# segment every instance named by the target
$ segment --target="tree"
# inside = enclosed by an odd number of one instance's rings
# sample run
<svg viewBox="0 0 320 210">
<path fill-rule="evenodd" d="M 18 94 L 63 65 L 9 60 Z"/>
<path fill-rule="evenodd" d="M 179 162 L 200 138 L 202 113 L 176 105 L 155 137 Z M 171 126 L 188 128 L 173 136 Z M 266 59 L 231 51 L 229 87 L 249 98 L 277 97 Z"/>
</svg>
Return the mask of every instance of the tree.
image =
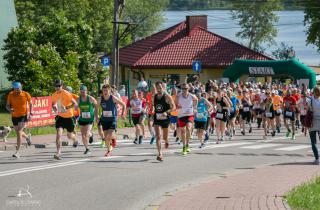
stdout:
<svg viewBox="0 0 320 210">
<path fill-rule="evenodd" d="M 44 80 L 33 71 L 31 67 L 35 67 L 35 70 L 41 70 L 42 67 L 48 65 L 48 60 L 37 54 L 47 49 L 47 53 L 51 52 L 57 62 L 55 65 L 57 71 L 66 69 L 70 70 L 70 69 L 76 68 L 77 75 L 72 74 L 75 71 L 70 71 L 70 76 L 71 80 L 81 80 L 84 84 L 89 85 L 98 80 L 98 75 L 93 73 L 99 71 L 97 64 L 97 57 L 90 52 L 92 45 L 92 31 L 90 27 L 82 21 L 78 22 L 70 21 L 62 14 L 57 14 L 50 17 L 41 17 L 36 24 L 32 24 L 28 21 L 21 23 L 18 28 L 13 29 L 8 35 L 3 48 L 6 52 L 4 56 L 6 63 L 5 65 L 10 81 L 18 80 L 27 84 L 31 81 L 36 83 L 37 82 L 52 81 L 50 80 Z M 59 76 L 62 78 L 58 73 L 51 75 L 45 75 L 45 77 L 50 77 Z M 75 54 L 79 62 L 74 62 L 74 58 L 70 55 L 74 55 Z M 44 71 L 44 75 L 50 73 L 49 71 Z M 90 81 L 85 79 L 90 75 Z"/>
<path fill-rule="evenodd" d="M 313 44 L 318 48 L 317 51 L 320 52 L 320 14 L 319 1 L 317 0 L 309 0 L 303 2 L 305 7 L 304 14 L 305 12 L 304 19 L 304 25 L 306 26 L 307 30 L 306 29 L 307 37 L 307 44 Z"/>
<path fill-rule="evenodd" d="M 285 60 L 291 59 L 291 58 L 295 56 L 295 52 L 293 48 L 293 46 L 290 46 L 285 43 L 286 42 L 281 42 L 279 48 L 276 50 L 272 52 L 272 54 L 276 59 Z"/>
<path fill-rule="evenodd" d="M 234 8 L 238 8 L 236 10 L 232 10 L 232 18 L 239 20 L 239 25 L 241 26 L 241 30 L 236 34 L 237 37 L 248 40 L 248 47 L 255 50 L 261 49 L 261 45 L 265 43 L 269 46 L 274 43 L 274 38 L 277 34 L 277 30 L 274 24 L 279 20 L 278 16 L 273 12 L 281 9 L 280 0 L 255 1 L 250 3 L 246 0 L 239 0 L 234 2 Z"/>
</svg>

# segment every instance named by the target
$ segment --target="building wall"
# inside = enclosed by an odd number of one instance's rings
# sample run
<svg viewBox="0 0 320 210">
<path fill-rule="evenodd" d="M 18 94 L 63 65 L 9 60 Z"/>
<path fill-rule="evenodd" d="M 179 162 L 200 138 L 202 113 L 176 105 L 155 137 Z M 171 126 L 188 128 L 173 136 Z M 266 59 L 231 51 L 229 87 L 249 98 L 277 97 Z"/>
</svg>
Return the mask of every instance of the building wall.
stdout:
<svg viewBox="0 0 320 210">
<path fill-rule="evenodd" d="M 18 25 L 17 20 L 15 8 L 14 4 L 14 0 L 0 0 L 0 90 L 2 89 L 10 86 L 10 82 L 7 79 L 7 74 L 5 73 L 3 56 L 5 52 L 1 50 L 4 44 L 4 40 L 7 36 L 7 34 L 11 29 L 11 28 L 16 26 Z"/>
<path fill-rule="evenodd" d="M 126 67 L 125 66 L 124 71 L 125 79 L 121 78 L 122 81 L 126 81 L 130 78 L 130 84 L 132 88 L 135 88 L 139 79 L 140 79 L 140 74 L 137 72 L 141 72 L 144 73 L 145 80 L 151 80 L 152 83 L 156 83 L 154 82 L 162 80 L 165 78 L 171 78 L 171 80 L 176 80 L 177 76 L 179 79 L 178 83 L 184 82 L 186 77 L 189 76 L 195 75 L 197 74 L 193 71 L 189 69 L 151 69 L 135 70 L 131 71 L 130 68 Z M 203 83 L 204 82 L 208 81 L 210 79 L 214 80 L 215 79 L 220 79 L 222 76 L 224 69 L 203 69 L 200 74 L 200 79 Z"/>
</svg>

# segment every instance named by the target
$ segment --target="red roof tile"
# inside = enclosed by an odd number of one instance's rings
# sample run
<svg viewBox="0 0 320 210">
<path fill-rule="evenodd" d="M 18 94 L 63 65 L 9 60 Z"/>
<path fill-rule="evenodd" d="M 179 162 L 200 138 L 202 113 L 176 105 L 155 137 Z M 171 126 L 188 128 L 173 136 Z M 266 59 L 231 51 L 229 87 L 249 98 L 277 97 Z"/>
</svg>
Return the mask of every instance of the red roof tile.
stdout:
<svg viewBox="0 0 320 210">
<path fill-rule="evenodd" d="M 130 66 L 135 69 L 156 68 L 190 68 L 194 60 L 200 60 L 203 68 L 224 67 L 231 65 L 236 58 L 242 59 L 265 60 L 272 60 L 272 58 L 252 50 L 235 42 L 197 26 L 193 28 L 191 32 L 187 33 L 186 22 L 181 23 L 143 39 L 121 49 L 120 50 L 120 64 Z"/>
</svg>

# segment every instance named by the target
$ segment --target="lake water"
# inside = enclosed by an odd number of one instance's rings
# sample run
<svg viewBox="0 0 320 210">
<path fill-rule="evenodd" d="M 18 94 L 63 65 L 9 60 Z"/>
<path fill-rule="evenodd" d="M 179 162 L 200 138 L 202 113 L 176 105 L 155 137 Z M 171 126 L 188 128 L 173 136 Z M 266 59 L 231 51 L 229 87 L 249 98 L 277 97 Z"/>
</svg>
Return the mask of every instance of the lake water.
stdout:
<svg viewBox="0 0 320 210">
<path fill-rule="evenodd" d="M 296 57 L 305 64 L 315 66 L 320 64 L 320 55 L 317 51 L 315 46 L 311 45 L 306 46 L 306 38 L 307 36 L 305 32 L 306 28 L 303 24 L 304 15 L 304 11 L 280 11 L 276 13 L 279 17 L 279 21 L 274 25 L 277 25 L 278 33 L 277 37 L 275 37 L 275 41 L 279 44 L 283 42 L 293 47 L 296 52 Z M 187 15 L 208 15 L 208 30 L 215 33 L 223 36 L 239 43 L 245 43 L 245 40 L 242 40 L 236 37 L 236 33 L 241 29 L 236 20 L 232 20 L 231 14 L 229 10 L 209 10 L 205 11 L 168 11 L 164 13 L 166 20 L 161 29 L 167 28 L 185 20 Z M 266 50 L 266 54 L 271 55 L 271 52 L 278 48 L 277 46 L 273 46 Z"/>
</svg>

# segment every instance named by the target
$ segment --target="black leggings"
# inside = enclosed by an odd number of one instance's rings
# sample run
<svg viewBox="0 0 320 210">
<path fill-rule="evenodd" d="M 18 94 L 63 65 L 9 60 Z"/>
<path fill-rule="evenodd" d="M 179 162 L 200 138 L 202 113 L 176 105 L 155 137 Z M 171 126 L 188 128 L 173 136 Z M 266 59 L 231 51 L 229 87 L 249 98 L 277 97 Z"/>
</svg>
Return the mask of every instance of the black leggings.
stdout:
<svg viewBox="0 0 320 210">
<path fill-rule="evenodd" d="M 309 132 L 311 143 L 312 148 L 315 159 L 319 160 L 317 159 L 319 159 L 319 155 L 317 145 L 316 146 L 317 140 L 317 134 L 316 136 L 317 132 L 319 137 L 320 137 L 320 132 L 318 131 L 309 131 Z"/>
</svg>

